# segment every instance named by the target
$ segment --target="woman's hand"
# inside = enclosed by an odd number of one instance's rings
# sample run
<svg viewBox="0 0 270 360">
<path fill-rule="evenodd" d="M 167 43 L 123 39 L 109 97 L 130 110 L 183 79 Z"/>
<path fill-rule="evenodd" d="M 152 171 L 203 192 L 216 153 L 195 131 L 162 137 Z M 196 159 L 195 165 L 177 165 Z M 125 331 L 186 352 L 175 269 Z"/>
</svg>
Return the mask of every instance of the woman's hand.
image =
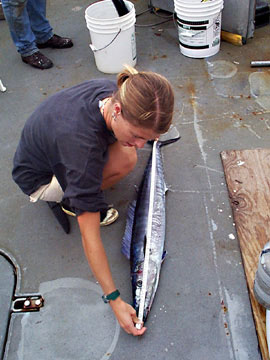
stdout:
<svg viewBox="0 0 270 360">
<path fill-rule="evenodd" d="M 107 294 L 116 289 L 115 285 L 113 281 L 104 247 L 103 246 L 100 235 L 100 213 L 93 213 L 85 212 L 77 217 L 82 236 L 82 240 L 85 253 L 92 271 L 103 290 L 103 292 Z M 129 334 L 136 336 L 144 334 L 147 328 L 143 327 L 139 330 L 133 324 L 141 323 L 137 317 L 136 312 L 133 307 L 126 303 L 119 297 L 115 300 L 111 300 L 110 304 L 121 327 Z"/>
<path fill-rule="evenodd" d="M 139 336 L 144 334 L 146 330 L 146 327 L 142 327 L 140 330 L 135 327 L 135 324 L 144 324 L 136 317 L 136 312 L 133 307 L 125 302 L 119 297 L 115 300 L 110 300 L 110 304 L 119 323 L 122 328 L 129 334 L 131 334 L 135 336 Z"/>
</svg>

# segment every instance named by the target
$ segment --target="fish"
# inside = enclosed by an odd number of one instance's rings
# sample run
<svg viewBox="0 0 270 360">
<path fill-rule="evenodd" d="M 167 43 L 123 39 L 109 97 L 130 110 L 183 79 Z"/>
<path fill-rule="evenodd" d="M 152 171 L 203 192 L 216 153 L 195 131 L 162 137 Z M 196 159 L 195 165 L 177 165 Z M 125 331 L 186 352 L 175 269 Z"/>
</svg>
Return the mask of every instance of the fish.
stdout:
<svg viewBox="0 0 270 360">
<path fill-rule="evenodd" d="M 180 136 L 175 127 L 165 135 L 161 136 L 158 140 L 153 142 L 152 149 L 143 177 L 138 190 L 137 199 L 131 202 L 128 209 L 125 232 L 122 241 L 122 246 L 121 251 L 130 261 L 130 270 L 132 289 L 133 306 L 140 321 L 144 324 L 148 317 L 158 286 L 161 268 L 167 252 L 164 250 L 166 225 L 165 202 L 165 195 L 168 189 L 165 182 L 164 172 L 161 149 L 165 145 L 170 144 L 180 139 Z M 136 328 L 141 328 L 142 324 L 136 324 Z"/>
</svg>

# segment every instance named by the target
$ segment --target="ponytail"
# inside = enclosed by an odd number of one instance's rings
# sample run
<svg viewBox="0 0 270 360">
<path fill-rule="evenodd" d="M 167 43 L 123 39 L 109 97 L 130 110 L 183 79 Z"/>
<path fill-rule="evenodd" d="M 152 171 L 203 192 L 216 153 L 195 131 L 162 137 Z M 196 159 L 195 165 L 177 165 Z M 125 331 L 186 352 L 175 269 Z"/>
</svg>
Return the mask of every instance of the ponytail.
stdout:
<svg viewBox="0 0 270 360">
<path fill-rule="evenodd" d="M 138 71 L 134 68 L 126 64 L 124 70 L 120 73 L 118 74 L 117 79 L 117 84 L 118 88 L 120 88 L 126 80 L 130 78 L 134 75 L 138 74 Z"/>
</svg>

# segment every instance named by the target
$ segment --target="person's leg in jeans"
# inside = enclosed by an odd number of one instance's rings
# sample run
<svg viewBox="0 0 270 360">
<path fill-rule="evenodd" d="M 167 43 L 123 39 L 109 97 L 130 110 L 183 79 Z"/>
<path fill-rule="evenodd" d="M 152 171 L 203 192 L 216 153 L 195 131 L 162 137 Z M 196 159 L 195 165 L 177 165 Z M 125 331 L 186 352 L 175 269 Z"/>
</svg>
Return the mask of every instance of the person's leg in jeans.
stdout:
<svg viewBox="0 0 270 360">
<path fill-rule="evenodd" d="M 28 0 L 27 3 L 27 10 L 29 17 L 31 28 L 33 33 L 34 33 L 36 40 L 37 43 L 44 43 L 48 41 L 53 35 L 52 27 L 50 26 L 49 22 L 46 18 L 46 0 Z"/>
<path fill-rule="evenodd" d="M 53 33 L 52 29 L 46 17 L 46 0 L 28 0 L 27 8 L 33 33 L 35 34 L 36 38 L 36 44 L 39 49 L 44 48 L 48 48 L 48 47 L 56 49 L 61 49 L 73 47 L 73 43 L 71 39 L 59 36 Z"/>
<path fill-rule="evenodd" d="M 69 48 L 73 46 L 73 41 L 69 38 L 64 38 L 54 34 L 48 20 L 46 18 L 46 0 L 28 0 L 27 7 L 28 12 L 30 20 L 32 30 L 36 37 L 36 43 L 38 48 L 46 48 L 48 47 L 60 49 Z"/>
<path fill-rule="evenodd" d="M 10 33 L 18 52 L 23 56 L 28 56 L 33 54 L 38 51 L 36 44 L 36 39 L 31 27 L 27 9 L 27 0 L 2 0 L 2 5 L 5 17 L 9 26 Z"/>
<path fill-rule="evenodd" d="M 22 61 L 34 67 L 41 69 L 47 69 L 53 66 L 53 64 L 50 59 L 49 59 L 40 52 L 36 44 L 36 37 L 32 30 L 32 26 L 28 11 L 28 0 L 2 0 L 2 5 L 6 20 L 9 26 L 10 33 L 17 50 L 21 55 Z M 44 31 L 46 25 L 48 39 L 51 35 L 51 34 L 47 24 L 42 26 Z M 35 25 L 35 32 L 37 28 Z M 34 15 L 32 13 L 31 17 Z"/>
</svg>

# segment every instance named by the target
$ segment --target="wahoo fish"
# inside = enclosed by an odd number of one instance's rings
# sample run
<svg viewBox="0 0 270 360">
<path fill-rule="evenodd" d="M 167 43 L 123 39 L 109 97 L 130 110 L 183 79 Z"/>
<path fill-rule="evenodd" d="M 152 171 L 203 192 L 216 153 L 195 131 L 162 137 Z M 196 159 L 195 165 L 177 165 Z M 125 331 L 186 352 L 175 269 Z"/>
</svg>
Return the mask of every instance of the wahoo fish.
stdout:
<svg viewBox="0 0 270 360">
<path fill-rule="evenodd" d="M 165 195 L 167 188 L 165 183 L 163 165 L 162 160 L 161 147 L 176 141 L 180 138 L 178 131 L 174 128 L 174 136 L 171 135 L 172 131 L 170 131 L 166 134 L 161 136 L 159 140 L 153 142 L 152 152 L 149 158 L 138 192 L 137 199 L 130 204 L 128 211 L 125 233 L 122 242 L 122 252 L 130 261 L 131 278 L 133 298 L 133 306 L 137 313 L 138 319 L 145 323 L 151 308 L 158 285 L 161 267 L 163 261 L 166 253 L 164 250 L 165 236 Z M 139 324 L 135 325 L 140 328 Z"/>
</svg>

